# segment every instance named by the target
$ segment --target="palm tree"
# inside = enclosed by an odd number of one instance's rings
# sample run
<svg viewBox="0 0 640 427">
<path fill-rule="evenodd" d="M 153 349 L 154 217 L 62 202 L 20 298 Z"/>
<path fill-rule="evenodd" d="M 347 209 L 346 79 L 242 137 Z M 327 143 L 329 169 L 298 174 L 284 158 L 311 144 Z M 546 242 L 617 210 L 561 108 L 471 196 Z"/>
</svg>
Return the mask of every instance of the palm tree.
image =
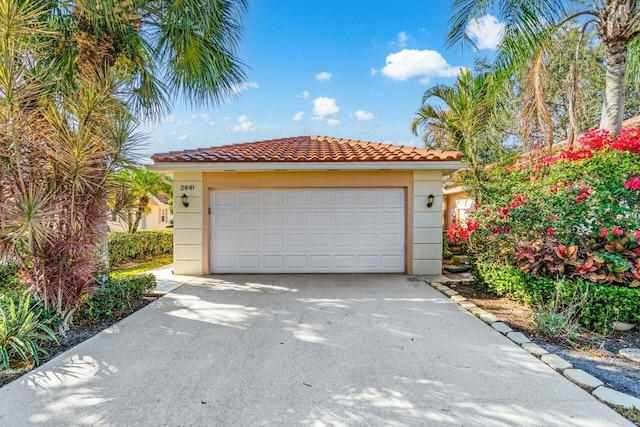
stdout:
<svg viewBox="0 0 640 427">
<path fill-rule="evenodd" d="M 415 114 L 411 127 L 413 133 L 417 135 L 418 129 L 422 128 L 425 132 L 425 144 L 432 148 L 461 151 L 470 164 L 471 177 L 470 187 L 477 200 L 481 200 L 475 190 L 482 177 L 484 165 L 499 158 L 502 153 L 502 148 L 494 134 L 492 126 L 495 122 L 497 109 L 495 99 L 490 91 L 493 75 L 489 73 L 481 73 L 474 77 L 469 69 L 463 69 L 454 86 L 436 85 L 426 90 L 422 99 L 422 105 Z"/>
<path fill-rule="evenodd" d="M 244 81 L 243 66 L 235 54 L 247 5 L 245 0 L 32 0 L 5 0 L 0 3 L 0 108 L 0 256 L 17 260 L 33 288 L 47 303 L 69 319 L 74 309 L 91 288 L 91 278 L 96 266 L 99 276 L 108 271 L 106 244 L 106 199 L 110 174 L 122 168 L 133 145 L 141 142 L 135 132 L 137 113 L 156 118 L 169 110 L 170 103 L 180 95 L 191 104 L 215 104 L 232 96 L 237 85 Z M 96 246 L 102 247 L 96 262 Z"/>
<path fill-rule="evenodd" d="M 474 77 L 469 70 L 465 69 L 461 73 L 454 86 L 436 85 L 426 90 L 422 99 L 422 105 L 415 115 L 411 127 L 413 133 L 417 135 L 418 128 L 422 128 L 425 132 L 425 142 L 432 148 L 461 151 L 473 167 L 481 166 L 487 154 L 485 149 L 490 141 L 485 132 L 491 119 L 492 110 L 488 83 L 491 78 L 490 74 L 482 73 Z M 444 107 L 432 102 L 432 98 L 436 98 L 440 103 L 444 103 Z"/>
<path fill-rule="evenodd" d="M 559 0 L 524 0 L 516 2 L 508 0 L 453 0 L 451 26 L 447 41 L 451 45 L 458 43 L 472 43 L 466 32 L 467 26 L 473 18 L 477 18 L 492 10 L 500 10 L 500 19 L 505 22 L 504 36 L 501 42 L 496 63 L 505 76 L 510 76 L 512 71 L 526 69 L 530 60 L 545 44 L 549 43 L 554 34 L 568 24 L 582 23 L 584 27 L 593 26 L 606 51 L 606 65 L 605 94 L 601 117 L 600 127 L 616 134 L 620 132 L 624 113 L 626 66 L 630 50 L 635 59 L 637 55 L 637 42 L 640 37 L 640 6 L 637 0 L 607 0 L 590 2 Z M 568 4 L 574 6 L 575 10 L 568 7 Z"/>
<path fill-rule="evenodd" d="M 143 168 L 131 168 L 120 173 L 119 177 L 127 198 L 132 202 L 128 205 L 123 203 L 124 212 L 127 216 L 128 232 L 132 234 L 136 232 L 142 218 L 143 214 L 148 213 L 148 207 L 152 196 L 157 197 L 164 195 L 168 195 L 171 191 L 171 185 L 163 181 L 161 175 Z M 135 218 L 130 218 L 131 208 L 135 208 Z"/>
</svg>

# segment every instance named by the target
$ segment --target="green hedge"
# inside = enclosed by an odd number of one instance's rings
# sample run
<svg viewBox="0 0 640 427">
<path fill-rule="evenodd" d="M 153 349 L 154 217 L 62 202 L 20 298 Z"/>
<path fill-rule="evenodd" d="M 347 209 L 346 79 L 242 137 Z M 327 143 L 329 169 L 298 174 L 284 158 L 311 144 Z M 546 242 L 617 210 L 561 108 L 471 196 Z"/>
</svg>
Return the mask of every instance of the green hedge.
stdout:
<svg viewBox="0 0 640 427">
<path fill-rule="evenodd" d="M 119 315 L 132 308 L 131 304 L 139 300 L 146 294 L 155 288 L 156 282 L 155 276 L 151 274 L 144 274 L 121 279 L 109 279 L 106 283 L 102 284 L 98 291 L 88 299 L 84 305 L 78 311 L 78 317 L 89 320 L 111 317 L 115 315 Z"/>
<path fill-rule="evenodd" d="M 491 264 L 478 264 L 475 268 L 476 276 L 489 290 L 500 296 L 507 295 L 511 298 L 529 305 L 542 305 L 555 299 L 557 291 L 560 290 L 565 304 L 577 303 L 580 310 L 580 322 L 587 328 L 600 332 L 610 331 L 615 320 L 619 321 L 640 324 L 640 288 L 631 288 L 619 286 L 593 283 L 579 279 L 558 281 L 546 278 L 538 278 L 523 272 L 516 267 Z"/>
<path fill-rule="evenodd" d="M 545 278 L 539 278 L 526 274 L 517 267 L 491 264 L 484 264 L 478 263 L 475 267 L 476 277 L 492 292 L 500 296 L 507 295 L 512 299 L 522 302 L 527 306 L 538 305 L 542 305 L 549 301 L 554 299 L 556 294 L 557 284 L 556 280 Z"/>
<path fill-rule="evenodd" d="M 159 255 L 173 254 L 173 234 L 172 230 L 146 230 L 133 233 L 115 232 L 109 233 L 109 238 L 108 242 L 109 250 L 109 261 L 111 266 L 116 266 L 132 260 L 141 259 Z"/>
</svg>

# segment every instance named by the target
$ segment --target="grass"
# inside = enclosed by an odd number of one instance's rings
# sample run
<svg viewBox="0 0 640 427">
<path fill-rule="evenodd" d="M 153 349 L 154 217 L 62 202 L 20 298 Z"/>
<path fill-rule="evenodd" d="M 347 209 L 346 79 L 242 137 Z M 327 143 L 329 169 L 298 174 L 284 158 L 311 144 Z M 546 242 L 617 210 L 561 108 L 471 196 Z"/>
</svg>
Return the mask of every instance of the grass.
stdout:
<svg viewBox="0 0 640 427">
<path fill-rule="evenodd" d="M 623 416 L 632 422 L 636 425 L 640 426 L 640 409 L 634 408 L 626 408 L 619 406 L 614 406 L 613 408 Z"/>
<path fill-rule="evenodd" d="M 153 269 L 169 264 L 173 262 L 173 255 L 161 255 L 150 260 L 136 265 L 123 268 L 119 268 L 112 270 L 110 274 L 112 278 L 116 279 L 120 279 L 141 274 Z"/>
</svg>

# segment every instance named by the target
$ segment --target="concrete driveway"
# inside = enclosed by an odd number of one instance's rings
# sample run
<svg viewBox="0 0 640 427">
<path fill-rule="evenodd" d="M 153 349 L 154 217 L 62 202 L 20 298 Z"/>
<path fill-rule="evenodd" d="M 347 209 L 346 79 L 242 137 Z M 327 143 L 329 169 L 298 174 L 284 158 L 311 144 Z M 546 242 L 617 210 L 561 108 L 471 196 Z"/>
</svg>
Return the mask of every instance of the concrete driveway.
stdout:
<svg viewBox="0 0 640 427">
<path fill-rule="evenodd" d="M 608 426 L 631 425 L 625 419 L 425 284 L 405 275 L 235 275 L 193 279 L 182 287 L 0 390 L 0 425 L 14 426 L 29 425 L 209 426 L 288 425 L 336 426 L 358 425 L 487 426 Z"/>
</svg>

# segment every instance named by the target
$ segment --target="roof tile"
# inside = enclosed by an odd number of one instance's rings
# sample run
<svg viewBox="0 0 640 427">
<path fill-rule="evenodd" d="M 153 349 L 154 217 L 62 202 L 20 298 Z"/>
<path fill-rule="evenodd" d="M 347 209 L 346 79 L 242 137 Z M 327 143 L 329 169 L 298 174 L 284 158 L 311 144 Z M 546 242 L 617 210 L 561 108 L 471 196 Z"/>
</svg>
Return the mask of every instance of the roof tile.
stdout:
<svg viewBox="0 0 640 427">
<path fill-rule="evenodd" d="M 446 151 L 406 146 L 401 146 L 382 143 L 343 139 L 321 136 L 303 136 L 230 145 L 193 150 L 188 150 L 154 154 L 152 158 L 156 163 L 165 162 L 341 162 L 363 162 L 406 161 L 410 162 L 423 161 L 459 161 L 462 157 L 462 153 L 455 151 Z"/>
</svg>

